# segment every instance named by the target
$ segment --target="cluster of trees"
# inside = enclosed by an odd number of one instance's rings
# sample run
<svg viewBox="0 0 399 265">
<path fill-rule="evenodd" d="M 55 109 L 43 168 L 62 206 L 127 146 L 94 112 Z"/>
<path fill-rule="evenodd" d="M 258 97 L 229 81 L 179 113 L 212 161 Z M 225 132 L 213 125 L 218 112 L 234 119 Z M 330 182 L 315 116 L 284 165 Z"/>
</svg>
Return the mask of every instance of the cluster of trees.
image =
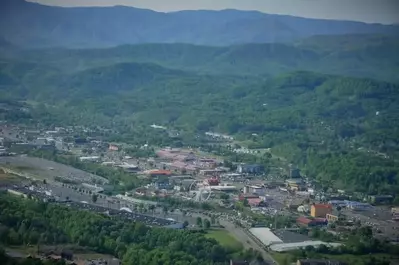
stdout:
<svg viewBox="0 0 399 265">
<path fill-rule="evenodd" d="M 152 264 L 226 264 L 230 258 L 248 257 L 251 253 L 242 250 L 225 248 L 220 245 L 214 240 L 206 238 L 197 232 L 158 228 L 151 228 L 137 222 L 122 222 L 121 220 L 86 211 L 80 211 L 61 206 L 21 199 L 2 194 L 0 194 L 0 242 L 10 245 L 43 244 L 54 244 L 72 243 L 90 248 L 101 253 L 110 254 L 122 259 L 125 264 L 145 265 Z"/>
</svg>

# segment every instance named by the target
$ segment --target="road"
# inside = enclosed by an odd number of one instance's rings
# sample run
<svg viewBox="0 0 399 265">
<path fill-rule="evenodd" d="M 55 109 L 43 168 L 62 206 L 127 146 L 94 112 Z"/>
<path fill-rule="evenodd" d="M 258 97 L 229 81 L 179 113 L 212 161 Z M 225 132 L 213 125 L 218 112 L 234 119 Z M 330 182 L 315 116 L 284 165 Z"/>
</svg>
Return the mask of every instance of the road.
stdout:
<svg viewBox="0 0 399 265">
<path fill-rule="evenodd" d="M 225 227 L 237 240 L 243 244 L 244 248 L 248 249 L 251 248 L 258 251 L 262 254 L 263 259 L 269 264 L 277 264 L 277 263 L 266 250 L 251 238 L 242 228 L 236 227 L 235 226 L 235 225 L 230 222 L 223 220 L 219 220 L 219 223 Z"/>
</svg>

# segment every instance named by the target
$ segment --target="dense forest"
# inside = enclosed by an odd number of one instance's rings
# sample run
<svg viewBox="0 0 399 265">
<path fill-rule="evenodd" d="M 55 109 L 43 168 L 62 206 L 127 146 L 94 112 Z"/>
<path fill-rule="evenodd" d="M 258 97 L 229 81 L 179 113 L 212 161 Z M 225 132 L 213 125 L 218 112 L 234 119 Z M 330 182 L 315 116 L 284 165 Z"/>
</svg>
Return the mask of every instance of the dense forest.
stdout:
<svg viewBox="0 0 399 265">
<path fill-rule="evenodd" d="M 230 258 L 245 258 L 249 259 L 259 257 L 254 251 L 243 251 L 236 249 L 230 249 L 222 247 L 214 239 L 207 239 L 198 232 L 158 228 L 151 228 L 136 222 L 129 222 L 86 211 L 80 211 L 57 205 L 53 205 L 30 200 L 18 199 L 2 194 L 0 194 L 0 241 L 8 245 L 23 245 L 30 244 L 53 245 L 70 243 L 91 248 L 99 253 L 110 254 L 122 259 L 125 264 L 139 265 L 164 264 L 176 265 L 193 264 L 227 264 Z"/>
<path fill-rule="evenodd" d="M 83 124 L 117 128 L 118 133 L 112 136 L 115 140 L 122 141 L 147 142 L 151 140 L 153 145 L 178 145 L 198 143 L 198 135 L 210 130 L 235 135 L 238 141 L 245 141 L 252 148 L 270 148 L 274 154 L 300 166 L 306 175 L 337 186 L 372 194 L 381 193 L 397 194 L 399 190 L 397 158 L 399 153 L 398 145 L 399 133 L 399 88 L 395 81 L 399 59 L 393 50 L 398 42 L 393 37 L 364 36 L 343 36 L 334 38 L 323 36 L 314 37 L 294 44 L 256 44 L 226 47 L 205 47 L 181 44 L 154 44 L 118 47 L 109 49 L 78 50 L 52 49 L 4 53 L 0 68 L 1 77 L 0 81 L 1 99 L 9 102 L 24 101 L 29 111 L 1 111 L 0 115 L 8 120 L 29 122 L 39 120 L 46 124 Z M 183 133 L 185 139 L 166 140 L 167 134 L 158 133 L 159 139 L 152 133 L 146 133 L 153 122 Z M 326 74 L 307 71 L 290 71 L 294 69 L 305 69 L 306 58 L 310 59 L 309 64 L 314 72 L 335 72 L 341 75 Z M 350 77 L 351 72 L 340 63 L 346 63 L 361 74 Z M 392 82 L 380 81 L 364 77 L 378 77 Z M 327 70 L 331 66 L 338 71 Z"/>
</svg>

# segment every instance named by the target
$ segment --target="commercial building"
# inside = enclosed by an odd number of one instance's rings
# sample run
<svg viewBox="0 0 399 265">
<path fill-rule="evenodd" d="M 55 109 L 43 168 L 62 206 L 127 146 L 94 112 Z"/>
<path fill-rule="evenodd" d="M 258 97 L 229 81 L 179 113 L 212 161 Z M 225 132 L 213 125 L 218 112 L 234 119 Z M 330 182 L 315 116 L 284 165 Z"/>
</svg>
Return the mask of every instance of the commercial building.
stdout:
<svg viewBox="0 0 399 265">
<path fill-rule="evenodd" d="M 312 205 L 311 206 L 311 216 L 315 218 L 319 217 L 320 218 L 326 218 L 326 215 L 332 213 L 332 205 L 330 204 L 314 204 Z"/>
<path fill-rule="evenodd" d="M 324 245 L 328 247 L 338 247 L 342 244 L 338 243 L 329 243 L 321 241 L 306 241 L 302 242 L 296 243 L 291 243 L 275 244 L 270 246 L 270 248 L 272 251 L 279 252 L 284 252 L 296 250 L 302 248 L 306 248 L 307 246 L 320 247 L 318 246 Z"/>
<path fill-rule="evenodd" d="M 275 235 L 269 228 L 260 227 L 256 227 L 254 228 L 250 228 L 249 231 L 252 235 L 258 239 L 262 244 L 268 247 L 275 244 L 282 244 L 283 242 L 280 238 Z"/>
<path fill-rule="evenodd" d="M 258 165 L 254 164 L 256 165 L 238 165 L 237 170 L 237 172 L 243 174 L 243 173 L 250 174 L 260 174 L 264 172 L 264 167 L 262 165 Z"/>
</svg>

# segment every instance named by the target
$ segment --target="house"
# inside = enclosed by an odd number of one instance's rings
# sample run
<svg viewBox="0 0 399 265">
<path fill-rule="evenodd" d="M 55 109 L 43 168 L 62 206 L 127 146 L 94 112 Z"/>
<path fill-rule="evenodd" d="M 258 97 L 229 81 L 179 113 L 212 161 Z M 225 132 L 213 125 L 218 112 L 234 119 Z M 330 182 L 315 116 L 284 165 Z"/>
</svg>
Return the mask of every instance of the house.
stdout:
<svg viewBox="0 0 399 265">
<path fill-rule="evenodd" d="M 332 213 L 330 213 L 326 214 L 326 219 L 327 219 L 329 223 L 333 223 L 336 222 L 341 221 L 341 222 L 346 220 L 346 217 L 344 215 L 337 211 L 332 211 Z"/>
<path fill-rule="evenodd" d="M 315 218 L 317 217 L 326 218 L 326 215 L 332 213 L 332 205 L 330 204 L 313 204 L 311 207 L 311 216 Z"/>
<path fill-rule="evenodd" d="M 323 259 L 301 259 L 297 261 L 296 265 L 346 265 L 348 264 L 340 261 Z"/>
<path fill-rule="evenodd" d="M 262 165 L 258 165 L 254 164 L 256 165 L 238 165 L 237 170 L 237 172 L 243 174 L 241 173 L 252 174 L 259 174 L 264 172 L 264 167 Z"/>
</svg>

